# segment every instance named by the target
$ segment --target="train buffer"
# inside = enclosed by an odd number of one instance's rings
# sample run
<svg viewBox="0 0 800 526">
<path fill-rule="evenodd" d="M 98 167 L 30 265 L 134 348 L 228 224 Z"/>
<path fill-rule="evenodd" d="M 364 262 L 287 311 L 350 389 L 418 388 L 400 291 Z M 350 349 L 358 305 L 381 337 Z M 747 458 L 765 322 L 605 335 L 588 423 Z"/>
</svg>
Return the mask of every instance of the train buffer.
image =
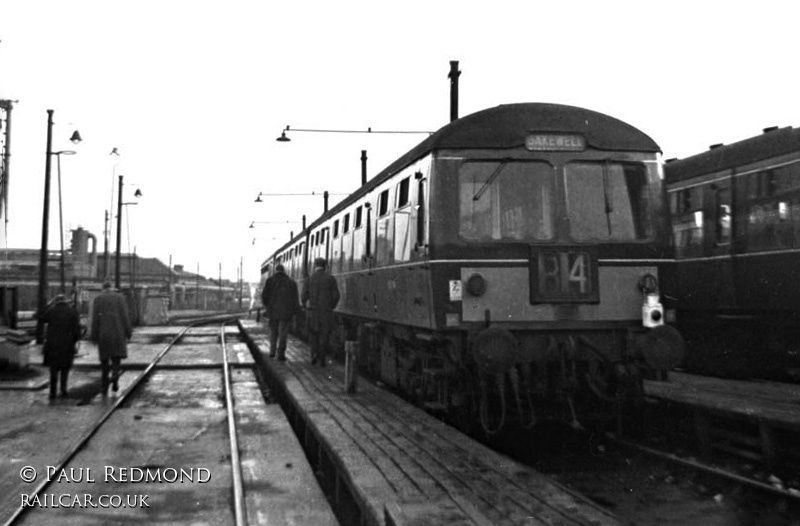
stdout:
<svg viewBox="0 0 800 526">
<path fill-rule="evenodd" d="M 361 378 L 356 393 L 348 393 L 345 388 L 343 367 L 335 364 L 322 368 L 310 364 L 309 349 L 300 341 L 290 336 L 286 362 L 265 358 L 268 348 L 267 337 L 256 328 L 254 322 L 244 320 L 245 330 L 250 331 L 251 345 L 258 347 L 267 382 L 286 413 L 340 521 L 344 524 L 403 526 L 423 524 L 472 525 L 583 524 L 602 525 L 618 523 L 611 513 L 532 469 L 491 450 L 411 404 Z"/>
</svg>

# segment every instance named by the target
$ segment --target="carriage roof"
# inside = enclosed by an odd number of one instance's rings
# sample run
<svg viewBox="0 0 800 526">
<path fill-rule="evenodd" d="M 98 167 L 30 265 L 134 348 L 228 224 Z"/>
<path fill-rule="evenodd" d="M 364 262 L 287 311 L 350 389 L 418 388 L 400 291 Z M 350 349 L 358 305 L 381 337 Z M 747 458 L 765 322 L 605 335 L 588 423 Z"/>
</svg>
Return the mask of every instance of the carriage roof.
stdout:
<svg viewBox="0 0 800 526">
<path fill-rule="evenodd" d="M 665 166 L 665 176 L 668 183 L 690 179 L 697 176 L 722 171 L 741 166 L 754 163 L 800 150 L 800 129 L 794 129 L 790 126 L 783 128 L 767 128 L 763 134 L 727 145 L 721 145 L 701 153 L 682 159 L 668 162 Z"/>
</svg>

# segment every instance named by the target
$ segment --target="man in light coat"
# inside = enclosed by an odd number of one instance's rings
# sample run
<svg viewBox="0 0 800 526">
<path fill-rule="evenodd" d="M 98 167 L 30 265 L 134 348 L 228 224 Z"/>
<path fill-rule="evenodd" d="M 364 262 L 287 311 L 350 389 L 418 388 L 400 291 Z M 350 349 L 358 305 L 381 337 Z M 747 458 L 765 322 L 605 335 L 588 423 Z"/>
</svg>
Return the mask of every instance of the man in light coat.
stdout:
<svg viewBox="0 0 800 526">
<path fill-rule="evenodd" d="M 311 364 L 319 363 L 323 368 L 326 364 L 330 334 L 334 325 L 333 311 L 340 299 L 340 295 L 336 279 L 326 272 L 327 261 L 323 258 L 316 258 L 314 264 L 315 268 L 305 285 L 301 298 L 304 305 L 308 304 L 310 310 L 307 312 L 311 351 L 312 355 Z"/>
<path fill-rule="evenodd" d="M 122 359 L 127 357 L 127 341 L 132 335 L 132 326 L 127 304 L 124 297 L 107 282 L 103 284 L 103 292 L 95 298 L 93 305 L 90 340 L 98 345 L 99 356 L 102 372 L 102 395 L 107 395 L 109 384 L 109 361 L 111 362 L 112 374 L 111 380 L 113 391 L 118 392 L 118 381 L 120 374 L 120 363 Z"/>
</svg>

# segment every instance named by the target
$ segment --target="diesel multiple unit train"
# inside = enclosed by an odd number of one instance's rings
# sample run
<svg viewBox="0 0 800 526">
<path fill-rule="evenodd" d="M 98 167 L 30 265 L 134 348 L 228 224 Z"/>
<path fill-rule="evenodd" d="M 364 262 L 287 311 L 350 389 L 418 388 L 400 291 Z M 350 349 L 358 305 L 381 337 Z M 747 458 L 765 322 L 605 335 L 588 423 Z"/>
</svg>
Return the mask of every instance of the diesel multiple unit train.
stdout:
<svg viewBox="0 0 800 526">
<path fill-rule="evenodd" d="M 640 399 L 643 373 L 659 377 L 682 358 L 684 340 L 667 322 L 674 313 L 659 295 L 671 279 L 674 263 L 659 147 L 650 137 L 622 121 L 594 111 L 556 104 L 525 103 L 498 106 L 455 120 L 434 133 L 312 223 L 262 263 L 262 277 L 266 280 L 279 262 L 302 284 L 315 257 L 325 257 L 343 295 L 336 310 L 342 339 L 360 339 L 360 365 L 379 380 L 462 426 L 479 425 L 490 435 L 509 425 L 527 427 L 543 419 L 560 419 L 577 426 L 597 419 L 610 424 L 621 408 Z"/>
<path fill-rule="evenodd" d="M 678 276 L 676 289 L 667 293 L 677 298 L 679 326 L 687 341 L 686 367 L 692 371 L 721 376 L 753 376 L 800 381 L 800 303 L 800 128 L 765 128 L 762 134 L 728 145 L 716 145 L 701 154 L 665 163 L 665 174 L 673 221 Z"/>
</svg>

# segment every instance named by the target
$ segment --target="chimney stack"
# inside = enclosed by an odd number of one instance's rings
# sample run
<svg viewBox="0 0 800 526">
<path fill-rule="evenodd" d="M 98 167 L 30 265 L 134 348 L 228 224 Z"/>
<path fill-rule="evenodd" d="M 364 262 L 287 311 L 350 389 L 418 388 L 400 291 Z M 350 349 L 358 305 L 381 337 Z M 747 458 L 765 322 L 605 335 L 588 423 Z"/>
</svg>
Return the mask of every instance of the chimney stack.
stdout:
<svg viewBox="0 0 800 526">
<path fill-rule="evenodd" d="M 364 186 L 367 182 L 367 151 L 362 149 L 361 154 L 361 185 Z"/>
<path fill-rule="evenodd" d="M 458 69 L 458 61 L 450 61 L 450 71 L 447 77 L 451 80 L 450 97 L 450 120 L 451 122 L 458 119 L 458 79 L 461 73 Z"/>
</svg>

